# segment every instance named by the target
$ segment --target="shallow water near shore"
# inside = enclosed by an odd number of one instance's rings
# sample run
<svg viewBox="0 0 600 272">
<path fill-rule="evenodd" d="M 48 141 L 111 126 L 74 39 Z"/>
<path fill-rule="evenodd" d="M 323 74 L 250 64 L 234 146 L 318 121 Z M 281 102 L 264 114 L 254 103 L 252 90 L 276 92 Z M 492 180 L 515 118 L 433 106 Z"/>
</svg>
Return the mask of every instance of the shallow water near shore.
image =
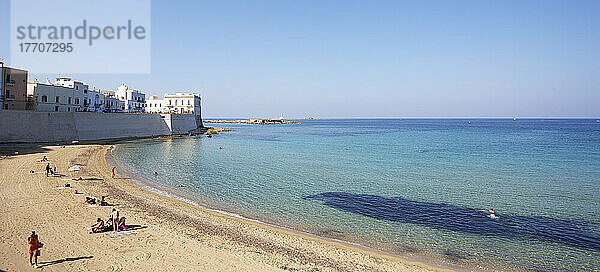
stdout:
<svg viewBox="0 0 600 272">
<path fill-rule="evenodd" d="M 124 143 L 112 155 L 135 174 L 201 200 L 211 206 L 279 225 L 393 251 L 418 252 L 455 262 L 497 264 L 519 269 L 553 271 L 577 270 L 596 271 L 600 265 L 600 126 L 595 120 L 483 119 L 460 120 L 456 119 L 358 119 L 354 120 L 303 120 L 301 125 L 273 125 L 269 126 L 217 124 L 211 126 L 232 128 L 236 131 L 211 137 L 196 137 Z M 488 218 L 486 210 L 494 208 L 500 216 L 496 219 Z"/>
</svg>

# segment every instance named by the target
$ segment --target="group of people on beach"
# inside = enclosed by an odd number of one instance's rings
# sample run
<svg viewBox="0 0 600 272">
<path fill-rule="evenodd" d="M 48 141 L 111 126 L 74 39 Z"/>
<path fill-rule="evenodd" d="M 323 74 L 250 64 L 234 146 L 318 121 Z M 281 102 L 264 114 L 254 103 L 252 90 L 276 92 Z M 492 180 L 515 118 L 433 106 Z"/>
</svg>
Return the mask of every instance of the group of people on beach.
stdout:
<svg viewBox="0 0 600 272">
<path fill-rule="evenodd" d="M 92 205 L 104 206 L 108 206 L 108 204 L 105 200 L 106 195 L 105 197 L 104 195 L 99 199 L 97 199 L 93 197 L 86 197 L 86 199 L 84 203 Z"/>
<path fill-rule="evenodd" d="M 107 231 L 112 231 L 117 232 L 123 230 L 127 230 L 126 218 L 120 216 L 120 212 L 114 207 L 106 221 L 98 217 L 96 223 L 89 228 L 91 233 L 97 233 Z M 40 255 L 40 249 L 44 246 L 39 240 L 38 234 L 33 230 L 27 240 L 28 244 L 29 261 L 32 266 L 39 269 L 38 258 Z M 56 166 L 51 167 L 50 160 L 44 155 L 38 162 L 46 163 L 45 170 L 46 177 L 57 174 L 56 170 Z M 103 206 L 109 206 L 105 199 L 107 197 L 103 195 L 99 199 L 92 197 L 86 197 L 85 204 Z M 116 166 L 111 169 L 112 178 L 116 178 Z M 64 186 L 66 187 L 70 187 L 70 183 Z M 79 193 L 76 189 L 75 194 Z M 159 174 L 155 172 L 155 176 Z M 33 169 L 31 172 L 34 173 Z"/>
<path fill-rule="evenodd" d="M 46 162 L 45 171 L 46 177 L 48 177 L 51 175 L 56 175 L 56 166 L 54 166 L 52 167 L 49 162 L 49 159 L 45 156 L 43 156 L 43 158 L 37 161 L 40 162 Z"/>
<path fill-rule="evenodd" d="M 111 230 L 115 232 L 122 230 L 126 230 L 127 226 L 125 222 L 127 218 L 123 217 L 120 217 L 119 211 L 114 207 L 111 213 L 106 221 L 102 220 L 102 218 L 98 218 L 95 224 L 90 227 L 90 233 L 97 233 Z"/>
</svg>

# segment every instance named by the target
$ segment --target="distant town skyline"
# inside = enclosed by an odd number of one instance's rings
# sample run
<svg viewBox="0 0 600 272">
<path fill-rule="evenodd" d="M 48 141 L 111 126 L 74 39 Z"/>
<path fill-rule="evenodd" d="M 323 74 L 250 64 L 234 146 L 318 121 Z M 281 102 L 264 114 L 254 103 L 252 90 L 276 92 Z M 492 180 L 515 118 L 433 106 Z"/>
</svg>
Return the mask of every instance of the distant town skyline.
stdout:
<svg viewBox="0 0 600 272">
<path fill-rule="evenodd" d="M 600 76 L 600 19 L 597 15 L 600 5 L 599 1 L 508 1 L 498 2 L 452 1 L 405 2 L 395 1 L 332 1 L 322 2 L 312 1 L 292 2 L 270 1 L 243 2 L 225 1 L 216 2 L 152 1 L 151 74 L 51 74 L 28 74 L 31 81 L 67 76 L 97 88 L 115 90 L 122 82 L 151 96 L 161 96 L 165 93 L 199 93 L 202 97 L 202 114 L 204 118 L 251 117 L 278 118 L 280 114 L 292 118 L 302 117 L 329 118 L 386 117 L 600 117 Z M 0 35 L 7 38 L 0 39 L 0 59 L 10 66 L 27 70 L 32 68 L 10 62 L 10 0 L 0 0 Z"/>
</svg>

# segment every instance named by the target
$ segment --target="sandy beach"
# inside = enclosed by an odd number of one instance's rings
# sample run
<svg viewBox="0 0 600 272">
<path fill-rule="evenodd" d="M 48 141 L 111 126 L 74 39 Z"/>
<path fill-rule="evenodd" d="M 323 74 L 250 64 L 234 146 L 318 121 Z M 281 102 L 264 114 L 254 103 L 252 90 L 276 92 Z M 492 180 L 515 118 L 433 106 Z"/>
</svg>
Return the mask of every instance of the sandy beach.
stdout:
<svg viewBox="0 0 600 272">
<path fill-rule="evenodd" d="M 439 268 L 330 241 L 276 228 L 203 209 L 187 203 L 156 194 L 132 185 L 126 176 L 112 177 L 104 155 L 111 145 L 79 145 L 62 148 L 58 146 L 37 147 L 28 149 L 21 148 L 19 154 L 0 158 L 0 248 L 0 271 L 25 271 L 36 270 L 29 265 L 27 251 L 27 238 L 31 231 L 35 230 L 44 246 L 39 259 L 40 270 L 49 271 L 327 271 L 439 271 Z M 104 233 L 90 234 L 86 227 L 92 225 L 98 217 L 106 219 L 115 206 L 127 220 L 127 224 L 133 227 L 132 234 L 109 239 Z M 107 201 L 114 206 L 103 207 L 89 207 L 83 204 L 86 196 L 98 197 L 108 194 Z M 46 177 L 42 172 L 46 164 L 38 161 L 45 155 L 63 177 Z M 79 173 L 66 171 L 75 164 L 84 165 Z M 52 189 L 70 183 L 71 189 Z M 72 177 L 82 177 L 84 181 L 72 181 Z M 76 189 L 82 194 L 74 194 Z"/>
</svg>

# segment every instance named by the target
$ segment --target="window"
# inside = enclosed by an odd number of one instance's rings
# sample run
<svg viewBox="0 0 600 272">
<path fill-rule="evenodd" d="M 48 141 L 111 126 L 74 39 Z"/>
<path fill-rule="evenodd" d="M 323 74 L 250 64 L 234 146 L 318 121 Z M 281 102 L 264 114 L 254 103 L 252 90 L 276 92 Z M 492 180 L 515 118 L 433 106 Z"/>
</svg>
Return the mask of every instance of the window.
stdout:
<svg viewBox="0 0 600 272">
<path fill-rule="evenodd" d="M 69 113 L 71 110 L 71 108 L 69 107 L 67 107 Z"/>
<path fill-rule="evenodd" d="M 60 103 L 60 97 L 58 96 L 56 96 L 55 101 L 56 103 Z"/>
<path fill-rule="evenodd" d="M 189 102 L 186 104 L 191 105 L 191 101 L 190 100 L 186 101 Z"/>
<path fill-rule="evenodd" d="M 80 101 L 79 98 L 75 98 L 75 104 L 79 104 Z"/>
<path fill-rule="evenodd" d="M 68 97 L 68 104 L 71 104 L 72 100 L 72 98 L 70 97 Z"/>
<path fill-rule="evenodd" d="M 55 106 L 55 111 L 58 112 L 59 111 L 59 107 L 57 106 Z"/>
<path fill-rule="evenodd" d="M 76 90 L 79 90 L 78 87 L 79 86 L 76 86 Z"/>
<path fill-rule="evenodd" d="M 46 103 L 47 101 L 48 100 L 46 95 L 43 95 L 41 98 L 41 102 Z"/>
</svg>

